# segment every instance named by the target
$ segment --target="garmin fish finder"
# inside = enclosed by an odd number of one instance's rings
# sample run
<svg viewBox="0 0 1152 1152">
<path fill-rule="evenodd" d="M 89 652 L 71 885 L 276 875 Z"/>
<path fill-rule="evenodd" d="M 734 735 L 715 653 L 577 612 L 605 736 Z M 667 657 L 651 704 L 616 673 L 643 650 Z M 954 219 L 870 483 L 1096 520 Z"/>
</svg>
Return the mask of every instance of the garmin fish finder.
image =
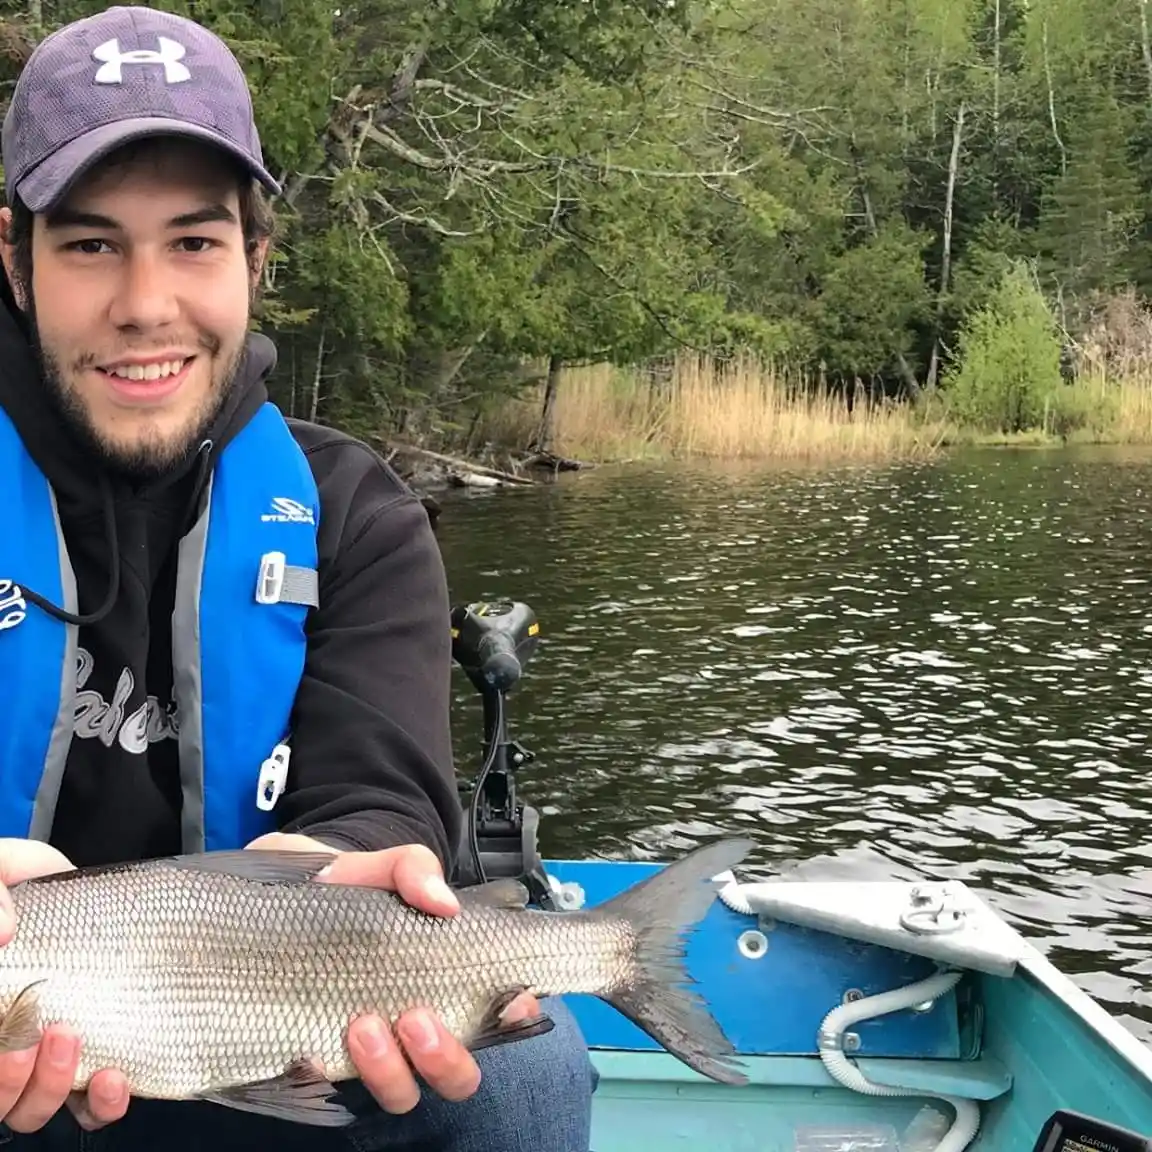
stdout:
<svg viewBox="0 0 1152 1152">
<path fill-rule="evenodd" d="M 1033 1152 L 1152 1152 L 1152 1140 L 1130 1131 L 1076 1112 L 1060 1109 L 1049 1118 L 1034 1145 Z"/>
<path fill-rule="evenodd" d="M 452 654 L 482 697 L 484 726 L 483 761 L 474 780 L 459 783 L 460 798 L 467 811 L 456 880 L 461 887 L 509 876 L 523 881 L 534 904 L 551 909 L 554 905 L 537 849 L 538 812 L 517 799 L 515 772 L 533 760 L 533 754 L 508 735 L 507 697 L 520 680 L 539 643 L 540 626 L 533 610 L 521 601 L 500 600 L 459 605 L 451 613 Z"/>
</svg>

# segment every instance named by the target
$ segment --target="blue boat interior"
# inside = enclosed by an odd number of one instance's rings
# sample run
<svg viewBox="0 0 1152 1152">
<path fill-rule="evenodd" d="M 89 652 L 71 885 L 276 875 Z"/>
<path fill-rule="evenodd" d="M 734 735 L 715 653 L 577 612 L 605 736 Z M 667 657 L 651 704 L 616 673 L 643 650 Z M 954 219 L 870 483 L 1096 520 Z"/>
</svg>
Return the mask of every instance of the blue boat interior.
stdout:
<svg viewBox="0 0 1152 1152">
<path fill-rule="evenodd" d="M 637 1149 L 709 1149 L 713 1152 L 929 1152 L 966 1145 L 944 1141 L 956 1115 L 946 1097 L 972 1101 L 979 1110 L 979 1131 L 967 1146 L 975 1152 L 1032 1152 L 1045 1122 L 1057 1109 L 1071 1109 L 1138 1132 L 1152 1133 L 1152 1093 L 1147 1079 L 1122 1060 L 1075 1013 L 1021 967 L 1008 977 L 967 970 L 954 988 L 927 1004 L 918 1004 L 852 1025 L 843 1049 L 871 1084 L 900 1087 L 916 1095 L 875 1096 L 841 1085 L 821 1060 L 819 1034 L 827 1014 L 840 1005 L 914 984 L 940 971 L 933 959 L 795 924 L 752 918 L 717 901 L 688 942 L 688 968 L 720 1025 L 741 1055 L 751 1082 L 745 1086 L 718 1085 L 686 1067 L 615 1009 L 590 996 L 565 997 L 580 1023 L 602 1076 L 594 1107 L 593 1152 L 633 1152 Z M 658 865 L 637 862 L 548 860 L 544 868 L 560 884 L 578 885 L 587 907 L 598 905 L 651 873 Z"/>
</svg>

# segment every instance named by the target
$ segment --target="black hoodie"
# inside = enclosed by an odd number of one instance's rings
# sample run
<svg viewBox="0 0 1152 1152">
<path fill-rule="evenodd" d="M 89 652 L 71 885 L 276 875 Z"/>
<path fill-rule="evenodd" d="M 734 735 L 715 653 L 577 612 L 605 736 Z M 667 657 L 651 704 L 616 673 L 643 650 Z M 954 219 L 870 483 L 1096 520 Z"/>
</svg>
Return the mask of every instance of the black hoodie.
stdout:
<svg viewBox="0 0 1152 1152">
<path fill-rule="evenodd" d="M 274 809 L 282 831 L 301 832 L 340 848 L 375 849 L 410 843 L 426 843 L 450 869 L 462 824 L 451 754 L 449 703 L 451 667 L 447 585 L 440 555 L 424 506 L 368 446 L 325 426 L 288 421 L 311 466 L 320 495 L 319 563 L 320 607 L 310 613 L 306 664 L 294 711 L 290 783 Z M 115 584 L 112 606 L 95 622 L 80 626 L 75 726 L 50 841 L 80 866 L 179 852 L 181 791 L 176 739 L 165 737 L 127 751 L 116 738 L 123 721 L 148 701 L 154 712 L 151 727 L 163 729 L 172 704 L 171 630 L 177 544 L 194 520 L 194 508 L 213 460 L 267 399 L 265 379 L 276 363 L 275 346 L 264 336 L 251 334 L 236 385 L 209 434 L 210 445 L 180 471 L 138 488 L 113 474 L 97 476 L 98 464 L 60 418 L 43 382 L 20 316 L 6 290 L 0 293 L 0 402 L 54 490 L 76 580 L 80 615 L 99 614 Z M 111 502 L 119 573 L 113 569 Z M 20 572 L 4 573 L 20 584 Z"/>
</svg>

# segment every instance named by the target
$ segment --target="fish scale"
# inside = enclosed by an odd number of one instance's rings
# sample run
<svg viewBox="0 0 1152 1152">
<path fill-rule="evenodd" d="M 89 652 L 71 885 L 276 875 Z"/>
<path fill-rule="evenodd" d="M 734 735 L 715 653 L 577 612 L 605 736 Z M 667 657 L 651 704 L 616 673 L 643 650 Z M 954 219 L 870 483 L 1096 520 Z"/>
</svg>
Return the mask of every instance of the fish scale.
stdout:
<svg viewBox="0 0 1152 1152">
<path fill-rule="evenodd" d="M 523 987 L 540 996 L 590 992 L 615 1005 L 692 1067 L 729 1082 L 743 1082 L 730 1065 L 732 1048 L 703 1006 L 683 990 L 683 933 L 705 910 L 715 891 L 703 882 L 730 867 L 747 849 L 744 841 L 699 849 L 599 910 L 555 913 L 527 909 L 521 886 L 504 880 L 461 892 L 461 912 L 452 918 L 426 915 L 387 891 L 315 881 L 331 856 L 293 852 L 219 852 L 68 872 L 19 884 L 12 889 L 18 927 L 12 941 L 0 950 L 0 1051 L 28 1046 L 49 1022 L 66 1022 L 83 1038 L 77 1089 L 102 1067 L 122 1070 L 134 1095 L 170 1099 L 198 1098 L 315 1124 L 346 1124 L 352 1116 L 332 1100 L 334 1083 L 357 1076 L 344 1041 L 348 1023 L 362 1013 L 377 1013 L 391 1022 L 417 1004 L 433 1008 L 450 1032 L 474 1048 L 539 1034 L 552 1026 L 546 1017 L 510 1027 L 501 1023 L 498 1011 Z"/>
</svg>

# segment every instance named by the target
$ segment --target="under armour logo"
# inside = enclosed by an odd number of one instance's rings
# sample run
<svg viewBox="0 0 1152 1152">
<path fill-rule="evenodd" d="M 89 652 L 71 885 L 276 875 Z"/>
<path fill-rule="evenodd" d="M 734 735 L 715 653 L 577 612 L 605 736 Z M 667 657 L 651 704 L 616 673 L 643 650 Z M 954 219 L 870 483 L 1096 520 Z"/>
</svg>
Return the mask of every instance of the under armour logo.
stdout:
<svg viewBox="0 0 1152 1152">
<path fill-rule="evenodd" d="M 97 84 L 119 84 L 123 82 L 122 70 L 124 65 L 135 65 L 158 64 L 163 66 L 166 83 L 173 84 L 191 80 L 191 74 L 187 67 L 181 63 L 186 51 L 182 44 L 161 35 L 158 39 L 160 51 L 137 50 L 121 53 L 117 38 L 108 40 L 93 50 L 92 56 L 103 63 L 94 76 Z"/>
</svg>

